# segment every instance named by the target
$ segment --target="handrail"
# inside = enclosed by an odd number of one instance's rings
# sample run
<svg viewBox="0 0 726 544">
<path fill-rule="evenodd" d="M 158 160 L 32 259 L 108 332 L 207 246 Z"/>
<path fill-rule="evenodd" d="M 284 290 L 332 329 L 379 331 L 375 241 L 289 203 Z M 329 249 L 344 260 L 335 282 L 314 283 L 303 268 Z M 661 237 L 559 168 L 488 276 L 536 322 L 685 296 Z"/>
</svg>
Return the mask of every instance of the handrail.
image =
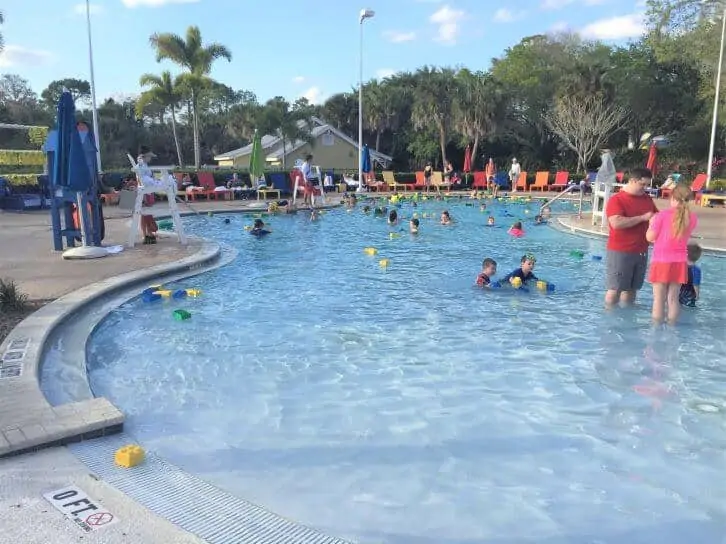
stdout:
<svg viewBox="0 0 726 544">
<path fill-rule="evenodd" d="M 544 208 L 558 200 L 567 194 L 580 189 L 580 185 L 573 185 L 568 187 L 563 191 L 557 195 L 553 198 L 544 203 L 540 208 L 540 215 Z M 580 206 L 580 213 L 582 206 L 582 196 L 584 193 L 584 191 L 581 191 Z"/>
</svg>

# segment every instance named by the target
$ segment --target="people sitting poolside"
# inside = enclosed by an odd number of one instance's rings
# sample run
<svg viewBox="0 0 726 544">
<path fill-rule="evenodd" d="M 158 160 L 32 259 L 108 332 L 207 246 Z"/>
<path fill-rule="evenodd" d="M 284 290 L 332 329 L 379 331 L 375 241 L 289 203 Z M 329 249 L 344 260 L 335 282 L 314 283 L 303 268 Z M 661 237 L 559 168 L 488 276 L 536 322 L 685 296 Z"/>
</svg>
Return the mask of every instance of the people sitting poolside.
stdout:
<svg viewBox="0 0 726 544">
<path fill-rule="evenodd" d="M 520 263 L 520 267 L 514 270 L 506 276 L 503 280 L 512 284 L 517 283 L 514 278 L 518 278 L 522 285 L 524 285 L 531 280 L 537 281 L 538 279 L 533 272 L 536 262 L 535 256 L 531 254 L 526 254 L 522 256 Z"/>
<path fill-rule="evenodd" d="M 523 229 L 522 223 L 520 221 L 516 221 L 508 231 L 510 235 L 518 238 L 524 236 L 525 233 Z"/>
<path fill-rule="evenodd" d="M 490 258 L 484 258 L 482 265 L 482 269 L 476 279 L 476 285 L 481 287 L 490 288 L 494 285 L 492 281 L 492 277 L 496 274 L 497 270 L 497 264 L 495 260 Z"/>
</svg>

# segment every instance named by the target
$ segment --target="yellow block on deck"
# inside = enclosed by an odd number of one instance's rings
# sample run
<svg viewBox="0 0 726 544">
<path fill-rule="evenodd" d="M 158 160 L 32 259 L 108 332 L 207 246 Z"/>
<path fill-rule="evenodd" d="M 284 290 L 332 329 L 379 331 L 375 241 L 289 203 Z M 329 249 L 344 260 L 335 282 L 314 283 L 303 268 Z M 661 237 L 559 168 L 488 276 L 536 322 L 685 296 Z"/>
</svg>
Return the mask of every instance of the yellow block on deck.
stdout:
<svg viewBox="0 0 726 544">
<path fill-rule="evenodd" d="M 153 292 L 155 293 L 153 294 L 157 294 L 163 297 L 167 297 L 171 296 L 172 292 L 171 290 L 158 290 Z"/>
<path fill-rule="evenodd" d="M 186 292 L 188 296 L 193 297 L 197 297 L 201 295 L 201 290 L 197 289 L 186 289 Z"/>
<path fill-rule="evenodd" d="M 144 462 L 145 457 L 145 452 L 139 445 L 126 445 L 116 451 L 114 458 L 116 464 L 122 467 L 127 468 L 134 467 Z"/>
</svg>

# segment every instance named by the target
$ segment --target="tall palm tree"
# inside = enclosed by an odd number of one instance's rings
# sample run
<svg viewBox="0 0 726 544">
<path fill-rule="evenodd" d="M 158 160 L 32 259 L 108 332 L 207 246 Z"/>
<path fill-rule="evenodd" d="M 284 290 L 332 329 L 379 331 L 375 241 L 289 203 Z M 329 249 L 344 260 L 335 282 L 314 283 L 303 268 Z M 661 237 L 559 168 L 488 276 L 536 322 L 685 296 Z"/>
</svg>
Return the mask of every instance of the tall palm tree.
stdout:
<svg viewBox="0 0 726 544">
<path fill-rule="evenodd" d="M 454 114 L 457 131 L 469 142 L 473 142 L 471 154 L 472 160 L 476 160 L 479 145 L 481 141 L 491 136 L 503 120 L 506 113 L 506 100 L 502 88 L 489 73 L 473 73 L 464 68 L 456 75 L 460 85 L 460 92 L 455 103 Z"/>
<path fill-rule="evenodd" d="M 278 96 L 267 101 L 264 108 L 264 118 L 261 122 L 263 133 L 275 134 L 281 139 L 283 148 L 282 166 L 284 171 L 286 167 L 285 161 L 287 144 L 302 141 L 312 144 L 311 132 L 313 124 L 312 119 L 312 110 L 305 99 L 298 100 L 295 104 L 291 105 L 285 98 Z"/>
<path fill-rule="evenodd" d="M 172 33 L 155 33 L 149 39 L 156 52 L 157 63 L 163 60 L 170 60 L 187 71 L 179 77 L 179 82 L 189 90 L 192 109 L 192 123 L 194 143 L 194 157 L 195 167 L 199 168 L 201 160 L 201 150 L 199 132 L 199 100 L 201 92 L 212 81 L 209 76 L 214 61 L 223 58 L 231 62 L 232 56 L 230 50 L 225 46 L 215 42 L 205 45 L 203 44 L 200 31 L 197 26 L 190 26 L 187 30 L 184 38 Z"/>
<path fill-rule="evenodd" d="M 142 93 L 137 103 L 137 113 L 143 112 L 144 108 L 153 103 L 162 107 L 164 112 L 168 109 L 171 114 L 171 120 L 173 136 L 177 153 L 178 161 L 179 166 L 183 166 L 183 161 L 180 143 L 178 136 L 176 118 L 176 110 L 182 98 L 182 95 L 176 82 L 172 79 L 172 74 L 168 71 L 163 71 L 160 76 L 152 74 L 143 74 L 140 78 L 139 82 L 142 87 L 150 87 Z"/>
<path fill-rule="evenodd" d="M 422 130 L 434 126 L 438 133 L 442 160 L 444 165 L 446 164 L 446 146 L 449 140 L 453 116 L 453 108 L 458 90 L 458 84 L 453 70 L 448 68 L 439 69 L 428 67 L 423 67 L 416 72 L 416 86 L 414 90 L 414 105 L 412 111 L 412 120 L 415 127 Z"/>
</svg>

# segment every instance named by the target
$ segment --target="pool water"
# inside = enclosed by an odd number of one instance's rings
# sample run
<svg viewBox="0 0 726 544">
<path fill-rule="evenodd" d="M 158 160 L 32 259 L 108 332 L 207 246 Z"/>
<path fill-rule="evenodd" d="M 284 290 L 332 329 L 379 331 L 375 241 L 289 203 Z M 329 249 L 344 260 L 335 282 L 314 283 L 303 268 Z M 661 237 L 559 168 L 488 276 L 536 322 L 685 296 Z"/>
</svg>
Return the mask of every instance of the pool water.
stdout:
<svg viewBox="0 0 726 544">
<path fill-rule="evenodd" d="M 284 516 L 338 536 L 369 543 L 644 543 L 723 542 L 725 489 L 723 481 L 726 441 L 726 343 L 723 325 L 726 291 L 711 279 L 726 277 L 726 259 L 703 257 L 703 296 L 696 311 L 684 311 L 678 328 L 652 327 L 649 317 L 650 293 L 646 286 L 637 308 L 606 313 L 602 308 L 604 263 L 591 257 L 604 254 L 604 241 L 571 236 L 532 222 L 535 204 L 492 204 L 499 228 L 484 227 L 487 212 L 463 203 L 429 201 L 418 205 L 422 231 L 415 237 L 361 211 L 332 210 L 313 223 L 306 214 L 266 218 L 274 233 L 259 240 L 243 230 L 252 218 L 239 215 L 188 218 L 189 231 L 235 246 L 240 253 L 230 265 L 168 287 L 202 289 L 201 298 L 149 304 L 135 298 L 107 316 L 88 342 L 88 366 L 93 393 L 107 397 L 127 414 L 127 430 L 149 449 L 202 478 Z M 536 274 L 557 285 L 554 293 L 479 290 L 472 285 L 485 256 L 498 260 L 500 277 L 517 266 L 522 253 L 537 254 Z M 505 230 L 517 218 L 525 220 L 526 237 L 514 239 Z M 186 308 L 193 318 L 179 323 L 171 317 L 173 309 Z M 447 207 L 456 224 L 442 227 L 436 217 Z M 414 212 L 407 203 L 399 211 L 406 218 Z M 365 255 L 364 247 L 378 248 L 378 256 Z M 584 258 L 571 257 L 572 250 L 584 251 Z"/>
</svg>

